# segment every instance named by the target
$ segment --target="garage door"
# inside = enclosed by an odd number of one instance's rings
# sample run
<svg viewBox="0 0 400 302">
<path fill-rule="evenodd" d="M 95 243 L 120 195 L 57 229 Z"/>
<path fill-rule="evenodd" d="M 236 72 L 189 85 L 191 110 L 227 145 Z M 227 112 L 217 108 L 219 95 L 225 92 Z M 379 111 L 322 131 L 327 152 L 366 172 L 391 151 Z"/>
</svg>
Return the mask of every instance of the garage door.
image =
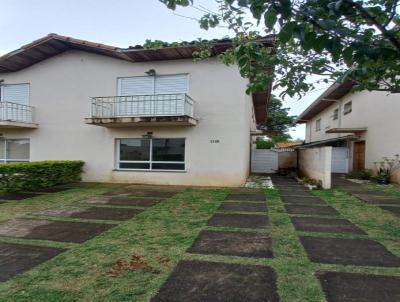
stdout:
<svg viewBox="0 0 400 302">
<path fill-rule="evenodd" d="M 349 152 L 348 148 L 344 147 L 333 147 L 332 150 L 332 165 L 331 170 L 332 168 L 332 173 L 348 173 L 348 156 Z"/>
<path fill-rule="evenodd" d="M 252 150 L 251 171 L 254 173 L 275 173 L 278 169 L 278 153 L 274 151 L 263 149 L 254 149 L 256 150 Z"/>
</svg>

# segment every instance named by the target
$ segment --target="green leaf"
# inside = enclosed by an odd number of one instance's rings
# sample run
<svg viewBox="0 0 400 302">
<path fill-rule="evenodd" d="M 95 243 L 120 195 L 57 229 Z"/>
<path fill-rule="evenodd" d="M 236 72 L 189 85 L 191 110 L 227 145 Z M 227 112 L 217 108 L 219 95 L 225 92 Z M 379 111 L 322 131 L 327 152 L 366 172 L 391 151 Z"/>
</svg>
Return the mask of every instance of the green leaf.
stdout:
<svg viewBox="0 0 400 302">
<path fill-rule="evenodd" d="M 264 15 L 264 19 L 266 27 L 271 30 L 274 26 L 277 20 L 277 14 L 275 10 L 273 9 L 269 9 Z"/>
<path fill-rule="evenodd" d="M 327 35 L 324 35 L 317 37 L 314 42 L 313 47 L 313 48 L 317 53 L 321 53 L 326 46 L 328 42 L 328 37 Z"/>
<path fill-rule="evenodd" d="M 347 66 L 351 66 L 353 62 L 353 51 L 352 47 L 348 47 L 343 51 L 342 55 L 343 59 Z"/>
<path fill-rule="evenodd" d="M 278 36 L 279 36 L 279 40 L 283 43 L 285 43 L 289 41 L 292 37 L 296 26 L 296 22 L 289 22 L 285 24 L 281 30 Z"/>
</svg>

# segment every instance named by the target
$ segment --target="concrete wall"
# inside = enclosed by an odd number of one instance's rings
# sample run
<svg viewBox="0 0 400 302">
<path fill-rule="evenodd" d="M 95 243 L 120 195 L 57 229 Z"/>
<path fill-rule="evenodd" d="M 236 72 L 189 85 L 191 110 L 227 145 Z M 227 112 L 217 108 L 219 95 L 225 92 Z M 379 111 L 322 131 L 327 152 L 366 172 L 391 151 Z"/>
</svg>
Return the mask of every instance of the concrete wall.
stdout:
<svg viewBox="0 0 400 302">
<path fill-rule="evenodd" d="M 301 176 L 304 176 L 321 181 L 323 189 L 329 189 L 331 186 L 331 165 L 332 151 L 332 147 L 320 147 L 318 148 L 300 149 L 298 153 L 299 159 L 299 164 L 298 168 Z"/>
<path fill-rule="evenodd" d="M 29 138 L 31 143 L 30 154 L 30 161 L 58 159 L 80 159 L 86 162 L 83 178 L 86 181 L 143 183 L 155 184 L 225 186 L 236 186 L 244 183 L 250 169 L 250 131 L 255 129 L 254 113 L 251 98 L 245 92 L 247 81 L 241 77 L 236 67 L 228 67 L 213 59 L 200 62 L 185 60 L 133 63 L 79 51 L 69 51 L 18 72 L 0 75 L 0 79 L 4 79 L 4 84 L 23 83 L 30 83 L 31 91 L 30 104 L 35 107 L 36 122 L 40 124 L 37 130 L 14 130 L 0 129 L 5 138 Z M 107 128 L 84 124 L 84 118 L 90 116 L 90 97 L 117 95 L 117 77 L 142 76 L 148 69 L 154 69 L 160 74 L 189 73 L 189 94 L 195 101 L 195 117 L 199 120 L 196 126 L 178 126 Z M 155 138 L 186 138 L 186 172 L 119 171 L 115 170 L 115 139 L 120 138 L 140 138 L 150 130 Z"/>
<path fill-rule="evenodd" d="M 389 94 L 385 92 L 374 92 L 362 91 L 364 92 L 350 93 L 340 100 L 336 102 L 309 121 L 306 126 L 306 142 L 310 142 L 343 136 L 347 134 L 328 134 L 324 132 L 330 128 L 345 127 L 368 127 L 367 131 L 361 134 L 360 140 L 365 140 L 366 144 L 366 168 L 373 169 L 375 161 L 381 161 L 384 156 L 392 156 L 400 153 L 400 141 L 399 137 L 400 129 L 400 120 L 399 116 L 400 108 L 400 94 Z M 352 112 L 343 116 L 343 105 L 352 100 Z M 315 122 L 321 117 L 322 127 L 321 131 L 315 131 Z M 335 108 L 339 108 L 339 119 L 335 120 L 331 119 Z M 399 169 L 393 179 L 400 182 L 400 171 Z M 350 148 L 350 159 L 353 155 L 353 147 L 351 143 Z M 352 165 L 352 159 L 349 163 L 351 171 Z"/>
<path fill-rule="evenodd" d="M 297 152 L 294 152 L 286 151 L 284 152 L 278 152 L 278 165 L 280 169 L 285 169 L 296 168 L 297 166 Z"/>
</svg>

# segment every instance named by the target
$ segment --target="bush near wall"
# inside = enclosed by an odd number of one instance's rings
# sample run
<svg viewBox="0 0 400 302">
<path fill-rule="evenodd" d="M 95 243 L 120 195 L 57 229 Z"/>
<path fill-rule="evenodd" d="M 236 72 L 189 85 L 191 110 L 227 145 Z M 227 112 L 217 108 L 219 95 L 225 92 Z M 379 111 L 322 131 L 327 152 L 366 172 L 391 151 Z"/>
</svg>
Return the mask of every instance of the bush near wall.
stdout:
<svg viewBox="0 0 400 302">
<path fill-rule="evenodd" d="M 63 161 L 41 161 L 25 163 L 6 163 L 0 164 L 0 190 L 9 192 L 30 191 L 34 191 L 41 188 L 44 188 L 76 181 L 80 181 L 84 163 L 83 161 L 70 161 L 67 160 Z"/>
</svg>

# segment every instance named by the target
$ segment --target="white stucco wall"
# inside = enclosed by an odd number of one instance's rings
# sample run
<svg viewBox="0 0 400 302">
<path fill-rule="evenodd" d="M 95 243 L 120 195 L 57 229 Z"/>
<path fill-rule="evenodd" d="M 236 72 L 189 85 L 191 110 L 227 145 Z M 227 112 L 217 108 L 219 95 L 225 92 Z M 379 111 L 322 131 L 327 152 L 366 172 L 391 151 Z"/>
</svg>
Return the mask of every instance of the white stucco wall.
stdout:
<svg viewBox="0 0 400 302">
<path fill-rule="evenodd" d="M 385 156 L 392 156 L 395 154 L 400 154 L 400 120 L 399 116 L 400 108 L 400 94 L 389 94 L 385 92 L 372 92 L 364 91 L 356 93 L 350 93 L 337 102 L 334 103 L 311 120 L 307 122 L 306 129 L 306 141 L 311 142 L 348 135 L 346 134 L 328 134 L 324 132 L 331 128 L 351 128 L 366 127 L 369 129 L 361 135 L 360 140 L 365 140 L 366 146 L 366 157 L 365 162 L 366 168 L 374 169 L 374 161 L 379 161 Z M 352 112 L 343 116 L 343 105 L 352 100 Z M 335 120 L 331 119 L 335 108 L 339 108 L 339 119 Z M 321 131 L 315 131 L 315 122 L 321 117 Z M 398 171 L 395 176 L 394 180 L 400 182 L 400 171 Z M 350 147 L 350 155 L 352 155 L 352 144 Z M 353 163 L 350 161 L 350 169 Z"/>
<path fill-rule="evenodd" d="M 332 151 L 332 147 L 315 147 L 317 148 L 300 149 L 298 154 L 299 158 L 299 165 L 298 167 L 301 175 L 306 176 L 313 179 L 321 181 L 323 189 L 327 189 L 331 188 L 331 165 Z"/>
<path fill-rule="evenodd" d="M 35 130 L 14 130 L 0 129 L 5 138 L 30 138 L 31 146 L 30 161 L 57 159 L 80 159 L 86 162 L 83 180 L 88 181 L 164 184 L 226 186 L 236 186 L 244 183 L 249 172 L 250 144 L 250 130 L 255 128 L 254 116 L 251 97 L 245 94 L 247 80 L 241 78 L 236 67 L 228 67 L 219 63 L 214 59 L 198 62 L 188 60 L 133 63 L 78 51 L 69 51 L 18 72 L 0 75 L 5 84 L 22 83 L 30 83 L 31 89 L 30 104 L 35 107 L 35 115 L 39 128 Z M 148 69 L 154 69 L 160 74 L 189 73 L 189 94 L 195 101 L 195 117 L 199 119 L 197 126 L 174 126 L 107 128 L 84 124 L 84 118 L 90 115 L 90 97 L 117 95 L 117 77 L 142 76 Z M 186 172 L 177 172 L 119 171 L 115 171 L 115 138 L 140 138 L 150 130 L 155 138 L 186 138 Z M 219 143 L 211 143 L 210 140 L 219 140 Z"/>
</svg>

